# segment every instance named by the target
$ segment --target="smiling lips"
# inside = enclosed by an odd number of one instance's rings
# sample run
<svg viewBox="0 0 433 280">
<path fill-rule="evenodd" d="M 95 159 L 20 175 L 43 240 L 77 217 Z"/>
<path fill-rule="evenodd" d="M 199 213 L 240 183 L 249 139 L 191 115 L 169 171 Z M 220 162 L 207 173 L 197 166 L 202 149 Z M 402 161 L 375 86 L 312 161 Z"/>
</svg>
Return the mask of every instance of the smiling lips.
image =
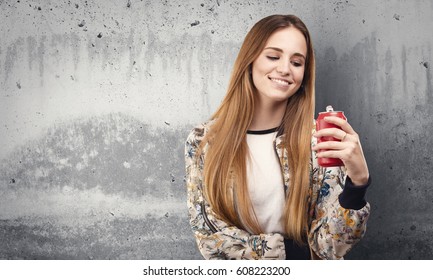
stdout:
<svg viewBox="0 0 433 280">
<path fill-rule="evenodd" d="M 292 84 L 292 82 L 289 82 L 289 81 L 285 79 L 277 78 L 268 77 L 270 80 L 278 84 L 279 85 L 284 86 L 288 86 Z"/>
</svg>

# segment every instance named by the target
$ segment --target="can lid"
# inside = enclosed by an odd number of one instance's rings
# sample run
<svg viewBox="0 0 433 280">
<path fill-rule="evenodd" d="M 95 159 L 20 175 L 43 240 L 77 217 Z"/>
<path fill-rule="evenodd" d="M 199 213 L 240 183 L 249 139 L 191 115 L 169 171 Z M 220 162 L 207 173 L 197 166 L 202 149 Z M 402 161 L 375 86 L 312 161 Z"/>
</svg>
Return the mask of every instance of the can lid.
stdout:
<svg viewBox="0 0 433 280">
<path fill-rule="evenodd" d="M 330 105 L 329 104 L 326 108 L 326 112 L 333 112 L 334 111 L 332 106 Z"/>
</svg>

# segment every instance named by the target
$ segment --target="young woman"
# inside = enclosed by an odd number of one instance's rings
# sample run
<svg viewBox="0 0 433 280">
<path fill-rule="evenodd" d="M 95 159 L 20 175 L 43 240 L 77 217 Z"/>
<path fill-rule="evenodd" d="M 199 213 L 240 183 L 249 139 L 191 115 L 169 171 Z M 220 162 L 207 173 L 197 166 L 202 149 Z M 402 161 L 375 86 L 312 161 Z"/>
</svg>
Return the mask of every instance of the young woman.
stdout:
<svg viewBox="0 0 433 280">
<path fill-rule="evenodd" d="M 186 178 L 190 223 L 200 251 L 205 259 L 341 259 L 364 235 L 370 207 L 364 198 L 370 179 L 367 166 L 357 134 L 347 122 L 335 117 L 329 117 L 325 121 L 338 125 L 342 129 L 326 129 L 314 132 L 314 109 L 315 62 L 312 43 L 307 28 L 300 19 L 292 15 L 275 15 L 264 18 L 256 23 L 246 36 L 235 63 L 226 95 L 219 108 L 209 121 L 193 129 L 186 140 Z M 341 158 L 345 167 L 323 168 L 317 165 L 317 157 Z M 340 140 L 317 144 L 317 137 L 332 136 Z"/>
</svg>

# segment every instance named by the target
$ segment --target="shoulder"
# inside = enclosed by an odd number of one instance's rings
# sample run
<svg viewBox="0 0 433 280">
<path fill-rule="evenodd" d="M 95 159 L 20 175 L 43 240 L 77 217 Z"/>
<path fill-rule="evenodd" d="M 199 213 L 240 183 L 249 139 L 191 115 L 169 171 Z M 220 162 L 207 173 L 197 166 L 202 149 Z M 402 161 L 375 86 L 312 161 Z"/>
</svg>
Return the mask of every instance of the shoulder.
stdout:
<svg viewBox="0 0 433 280">
<path fill-rule="evenodd" d="M 196 156 L 200 154 L 200 157 L 204 157 L 204 155 L 206 148 L 202 148 L 205 149 L 200 151 L 200 148 L 202 141 L 206 135 L 209 129 L 213 122 L 213 120 L 211 120 L 200 124 L 196 126 L 190 131 L 185 143 L 185 154 L 188 165 L 189 160 L 193 160 Z"/>
<path fill-rule="evenodd" d="M 208 132 L 210 127 L 211 127 L 215 120 L 210 120 L 195 126 L 189 133 L 186 142 L 192 144 L 196 144 L 200 143 L 205 136 Z"/>
</svg>

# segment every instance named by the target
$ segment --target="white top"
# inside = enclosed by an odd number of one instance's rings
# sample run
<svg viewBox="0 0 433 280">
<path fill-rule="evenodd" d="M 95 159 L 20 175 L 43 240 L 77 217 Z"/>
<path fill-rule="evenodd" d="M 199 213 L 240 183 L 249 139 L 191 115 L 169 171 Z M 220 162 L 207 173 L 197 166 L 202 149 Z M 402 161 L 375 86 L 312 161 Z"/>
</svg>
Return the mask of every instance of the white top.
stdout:
<svg viewBox="0 0 433 280">
<path fill-rule="evenodd" d="M 265 233 L 283 233 L 283 225 L 282 221 L 285 203 L 284 186 L 280 163 L 273 142 L 276 137 L 277 133 L 272 131 L 265 134 L 255 134 L 247 133 L 247 141 L 250 157 L 247 156 L 247 181 L 249 194 L 259 223 Z"/>
</svg>

